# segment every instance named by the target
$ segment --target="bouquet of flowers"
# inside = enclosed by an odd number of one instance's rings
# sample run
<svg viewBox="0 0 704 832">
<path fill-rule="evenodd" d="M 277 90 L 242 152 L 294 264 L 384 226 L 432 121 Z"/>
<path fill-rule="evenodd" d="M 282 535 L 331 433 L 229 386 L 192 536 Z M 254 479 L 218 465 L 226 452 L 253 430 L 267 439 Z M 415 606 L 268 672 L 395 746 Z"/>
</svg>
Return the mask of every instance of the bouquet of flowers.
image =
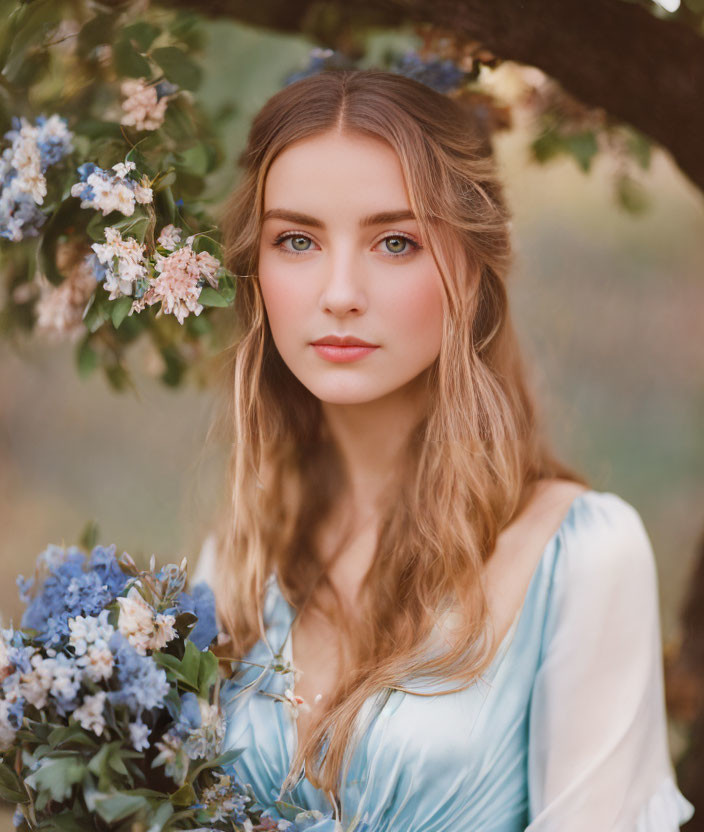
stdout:
<svg viewBox="0 0 704 832">
<path fill-rule="evenodd" d="M 126 552 L 117 560 L 114 547 L 95 546 L 88 557 L 79 547 L 49 546 L 38 558 L 33 577 L 17 579 L 22 601 L 27 604 L 20 627 L 0 630 L 0 797 L 17 804 L 14 825 L 23 830 L 120 830 L 124 832 L 165 832 L 169 830 L 313 830 L 328 832 L 340 827 L 321 813 L 277 802 L 278 819 L 258 803 L 250 787 L 239 780 L 231 764 L 242 750 L 222 750 L 226 722 L 221 708 L 219 660 L 209 648 L 219 637 L 212 591 L 203 581 L 186 593 L 187 560 L 156 569 L 153 556 L 148 570 L 141 571 Z"/>
</svg>

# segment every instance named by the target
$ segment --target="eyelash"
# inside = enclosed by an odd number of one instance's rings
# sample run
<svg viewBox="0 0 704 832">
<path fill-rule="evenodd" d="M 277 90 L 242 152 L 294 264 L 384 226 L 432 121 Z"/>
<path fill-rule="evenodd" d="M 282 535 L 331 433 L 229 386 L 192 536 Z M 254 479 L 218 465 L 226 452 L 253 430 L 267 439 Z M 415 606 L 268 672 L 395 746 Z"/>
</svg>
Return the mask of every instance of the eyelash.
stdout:
<svg viewBox="0 0 704 832">
<path fill-rule="evenodd" d="M 285 249 L 282 244 L 286 239 L 300 237 L 313 241 L 309 236 L 301 232 L 287 232 L 278 236 L 272 243 L 273 247 L 287 254 L 291 254 L 296 256 L 308 253 L 310 249 L 302 251 L 297 251 L 289 249 Z M 388 234 L 379 241 L 380 242 L 390 238 L 404 239 L 410 243 L 412 248 L 400 254 L 395 254 L 389 253 L 386 255 L 394 259 L 400 259 L 410 255 L 423 248 L 422 246 L 409 236 L 400 232 L 398 233 Z"/>
</svg>

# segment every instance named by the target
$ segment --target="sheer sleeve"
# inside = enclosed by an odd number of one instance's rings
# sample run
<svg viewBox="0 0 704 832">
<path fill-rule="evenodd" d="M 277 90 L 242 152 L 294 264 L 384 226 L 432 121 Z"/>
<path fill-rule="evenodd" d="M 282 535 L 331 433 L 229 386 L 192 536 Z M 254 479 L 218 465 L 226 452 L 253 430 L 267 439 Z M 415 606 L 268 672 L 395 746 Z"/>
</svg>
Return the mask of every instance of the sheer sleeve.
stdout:
<svg viewBox="0 0 704 832">
<path fill-rule="evenodd" d="M 530 832 L 673 832 L 694 815 L 694 807 L 678 790 L 668 748 L 656 564 L 649 537 L 635 508 L 611 492 L 599 492 L 597 500 L 585 502 L 584 522 L 571 527 L 554 565 L 552 596 L 545 622 L 543 649 L 530 704 L 528 767 Z"/>
<path fill-rule="evenodd" d="M 216 552 L 215 550 L 216 538 L 214 533 L 210 533 L 205 539 L 202 544 L 195 570 L 191 578 L 191 584 L 194 585 L 200 581 L 204 581 L 212 587 Z"/>
</svg>

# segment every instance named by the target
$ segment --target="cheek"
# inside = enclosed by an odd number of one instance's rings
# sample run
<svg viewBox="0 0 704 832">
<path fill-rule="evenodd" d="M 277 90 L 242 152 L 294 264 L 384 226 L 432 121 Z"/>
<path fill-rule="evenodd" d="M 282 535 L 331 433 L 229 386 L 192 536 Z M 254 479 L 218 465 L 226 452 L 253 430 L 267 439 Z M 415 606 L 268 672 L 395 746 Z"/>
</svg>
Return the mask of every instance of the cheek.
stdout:
<svg viewBox="0 0 704 832">
<path fill-rule="evenodd" d="M 434 271 L 422 273 L 407 282 L 402 291 L 394 293 L 394 297 L 388 297 L 386 305 L 388 312 L 387 319 L 392 326 L 395 334 L 403 338 L 405 348 L 411 347 L 414 353 L 438 355 L 441 341 L 443 314 L 443 298 L 440 275 Z"/>
<path fill-rule="evenodd" d="M 285 341 L 288 333 L 292 331 L 296 323 L 303 320 L 302 312 L 308 306 L 308 301 L 301 290 L 302 286 L 294 281 L 285 279 L 281 276 L 264 268 L 260 270 L 259 279 L 262 296 L 272 333 L 277 343 Z"/>
</svg>

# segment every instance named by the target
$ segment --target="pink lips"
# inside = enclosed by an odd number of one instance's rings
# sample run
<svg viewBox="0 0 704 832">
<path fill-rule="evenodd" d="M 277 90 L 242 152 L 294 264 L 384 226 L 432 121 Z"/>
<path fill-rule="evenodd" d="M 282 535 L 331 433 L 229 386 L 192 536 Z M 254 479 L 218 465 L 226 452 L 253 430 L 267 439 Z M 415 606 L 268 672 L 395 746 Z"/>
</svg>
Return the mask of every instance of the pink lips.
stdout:
<svg viewBox="0 0 704 832">
<path fill-rule="evenodd" d="M 329 335 L 312 342 L 312 345 L 319 356 L 334 363 L 343 363 L 355 361 L 373 352 L 378 346 L 351 336 L 343 336 Z"/>
</svg>

